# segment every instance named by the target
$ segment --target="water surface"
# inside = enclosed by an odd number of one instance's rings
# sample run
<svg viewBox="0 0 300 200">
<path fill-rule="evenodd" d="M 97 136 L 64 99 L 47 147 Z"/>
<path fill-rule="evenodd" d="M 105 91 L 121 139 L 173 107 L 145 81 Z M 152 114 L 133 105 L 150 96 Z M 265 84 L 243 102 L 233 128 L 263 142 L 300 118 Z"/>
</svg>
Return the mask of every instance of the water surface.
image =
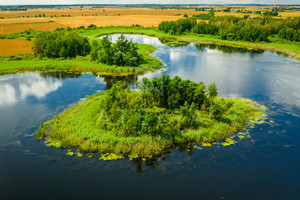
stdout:
<svg viewBox="0 0 300 200">
<path fill-rule="evenodd" d="M 300 62 L 290 61 L 288 57 L 272 52 L 211 45 L 190 44 L 180 47 L 169 47 L 163 44 L 156 38 L 145 36 L 125 35 L 135 42 L 154 45 L 158 48 L 152 55 L 162 60 L 166 64 L 161 70 L 140 76 L 132 75 L 127 77 L 95 76 L 91 74 L 69 74 L 61 72 L 41 73 L 30 72 L 25 74 L 5 75 L 0 77 L 0 185 L 1 199 L 148 199 L 265 199 L 299 199 L 300 195 L 300 122 Z M 66 156 L 67 150 L 48 147 L 41 141 L 35 141 L 33 134 L 42 121 L 46 121 L 87 96 L 111 87 L 117 80 L 126 80 L 133 89 L 142 77 L 158 77 L 162 74 L 169 74 L 171 78 L 177 75 L 184 79 L 189 79 L 197 82 L 202 81 L 207 85 L 214 82 L 218 85 L 219 95 L 226 97 L 239 97 L 248 98 L 266 106 L 270 121 L 275 122 L 259 125 L 250 131 L 251 136 L 230 147 L 215 146 L 201 150 L 181 148 L 174 149 L 168 158 L 143 162 L 139 159 L 135 160 L 99 161 L 99 156 L 95 155 L 91 158 Z M 114 40 L 120 35 L 113 35 Z"/>
</svg>

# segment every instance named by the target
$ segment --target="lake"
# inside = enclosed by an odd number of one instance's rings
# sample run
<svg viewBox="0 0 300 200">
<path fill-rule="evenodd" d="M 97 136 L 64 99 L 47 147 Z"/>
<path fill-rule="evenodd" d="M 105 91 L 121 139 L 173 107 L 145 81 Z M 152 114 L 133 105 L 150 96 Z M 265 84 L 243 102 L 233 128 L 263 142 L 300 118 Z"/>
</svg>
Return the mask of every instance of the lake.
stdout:
<svg viewBox="0 0 300 200">
<path fill-rule="evenodd" d="M 287 56 L 268 51 L 243 49 L 216 45 L 188 44 L 184 46 L 170 47 L 161 43 L 157 38 L 140 35 L 125 35 L 134 42 L 153 45 L 158 48 L 151 54 L 164 62 L 163 68 L 154 72 L 141 75 L 132 75 L 125 77 L 102 76 L 89 73 L 83 74 L 71 74 L 64 72 L 51 72 L 43 73 L 31 72 L 0 76 L 0 189 L 1 199 L 140 199 L 228 199 L 232 200 L 251 199 L 300 199 L 300 63 Z M 46 146 L 43 141 L 37 141 L 33 135 L 43 121 L 47 121 L 82 99 L 99 91 L 104 91 L 120 80 L 126 81 L 133 89 L 143 77 L 154 78 L 168 73 L 172 77 L 177 76 L 197 82 L 203 81 L 206 85 L 216 82 L 220 97 L 239 97 L 251 99 L 267 107 L 268 123 L 258 125 L 249 131 L 251 137 L 239 140 L 237 144 L 225 147 L 217 145 L 200 150 L 181 147 L 172 150 L 167 158 L 143 162 L 141 159 L 108 161 L 99 160 L 100 155 L 78 157 L 66 155 L 67 150 Z M 113 35 L 111 40 L 115 41 L 119 35 Z"/>
</svg>

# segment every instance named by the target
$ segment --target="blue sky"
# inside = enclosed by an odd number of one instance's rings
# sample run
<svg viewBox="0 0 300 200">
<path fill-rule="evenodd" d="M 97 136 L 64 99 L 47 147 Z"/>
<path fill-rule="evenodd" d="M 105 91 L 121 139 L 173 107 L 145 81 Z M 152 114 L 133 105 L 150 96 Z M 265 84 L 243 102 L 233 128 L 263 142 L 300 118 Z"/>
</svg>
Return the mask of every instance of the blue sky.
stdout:
<svg viewBox="0 0 300 200">
<path fill-rule="evenodd" d="M 20 5 L 43 4 L 102 4 L 141 4 L 146 3 L 151 4 L 149 3 L 162 4 L 160 3 L 169 4 L 295 4 L 300 5 L 300 0 L 46 0 L 48 1 L 42 0 L 0 0 L 0 5 Z"/>
</svg>

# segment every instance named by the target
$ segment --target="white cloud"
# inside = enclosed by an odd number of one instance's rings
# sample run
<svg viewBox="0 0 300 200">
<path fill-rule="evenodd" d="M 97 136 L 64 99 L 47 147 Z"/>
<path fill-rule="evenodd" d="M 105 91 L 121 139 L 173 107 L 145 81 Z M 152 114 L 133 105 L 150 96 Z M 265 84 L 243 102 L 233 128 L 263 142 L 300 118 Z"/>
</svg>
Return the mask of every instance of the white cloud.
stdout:
<svg viewBox="0 0 300 200">
<path fill-rule="evenodd" d="M 16 100 L 16 93 L 15 89 L 11 86 L 7 84 L 8 85 L 0 85 L 0 95 L 1 93 L 0 101 L 0 105 L 10 102 L 15 102 Z"/>
<path fill-rule="evenodd" d="M 33 96 L 39 99 L 43 98 L 48 94 L 59 89 L 62 85 L 62 81 L 60 80 L 54 80 L 41 78 L 38 74 L 29 74 L 28 76 L 20 78 L 15 78 L 14 81 L 13 81 L 6 83 L 7 79 L 1 79 L 0 86 L 0 106 L 9 103 L 13 103 L 20 100 L 23 100 L 30 96 Z"/>
</svg>

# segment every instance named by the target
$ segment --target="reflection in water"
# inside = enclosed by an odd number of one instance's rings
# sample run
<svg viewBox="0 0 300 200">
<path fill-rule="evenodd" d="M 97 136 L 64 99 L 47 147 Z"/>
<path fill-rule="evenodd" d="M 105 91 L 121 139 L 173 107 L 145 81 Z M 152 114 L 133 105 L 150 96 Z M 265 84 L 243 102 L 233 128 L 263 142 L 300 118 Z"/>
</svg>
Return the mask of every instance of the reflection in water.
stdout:
<svg viewBox="0 0 300 200">
<path fill-rule="evenodd" d="M 39 74 L 33 73 L 31 73 L 26 76 L 21 76 L 20 74 L 16 75 L 12 75 L 7 77 L 4 79 L 0 79 L 0 106 L 2 106 L 6 104 L 16 102 L 17 100 L 21 100 L 25 99 L 30 96 L 33 96 L 39 99 L 44 98 L 47 94 L 52 92 L 56 90 L 62 86 L 62 81 L 58 80 L 43 79 Z M 16 79 L 15 76 L 19 76 Z"/>
<path fill-rule="evenodd" d="M 189 45 L 191 43 L 187 42 L 179 41 L 175 38 L 174 39 L 170 38 L 159 38 L 159 40 L 162 44 L 167 45 L 171 47 L 184 47 Z"/>
<path fill-rule="evenodd" d="M 124 34 L 128 40 L 132 40 L 132 42 L 142 44 L 146 44 L 156 46 L 156 47 L 160 47 L 164 46 L 160 41 L 158 38 L 148 36 L 144 35 L 125 34 Z M 108 36 L 110 37 L 112 42 L 115 43 L 121 35 L 122 34 L 116 34 Z M 102 36 L 98 38 L 100 38 L 100 39 L 104 36 Z"/>
<path fill-rule="evenodd" d="M 251 51 L 220 46 L 191 44 L 185 47 L 168 47 L 155 38 L 131 35 L 135 42 L 157 45 L 157 50 L 150 55 L 158 57 L 166 63 L 166 69 L 139 76 L 118 77 L 87 74 L 73 76 L 66 73 L 30 73 L 27 77 L 19 74 L 0 76 L 0 175 L 0 195 L 5 199 L 76 199 L 84 193 L 87 199 L 98 199 L 96 191 L 101 188 L 101 196 L 105 199 L 133 198 L 131 191 L 141 196 L 151 189 L 162 196 L 177 199 L 193 198 L 214 199 L 273 199 L 299 199 L 300 136 L 299 132 L 300 108 L 300 64 L 268 51 Z M 143 159 L 108 161 L 100 161 L 97 154 L 90 158 L 86 155 L 80 158 L 66 156 L 67 149 L 63 150 L 45 146 L 42 142 L 37 142 L 31 134 L 38 128 L 41 121 L 47 121 L 88 95 L 92 95 L 98 91 L 107 89 L 119 80 L 123 80 L 133 87 L 144 77 L 152 77 L 168 74 L 172 77 L 177 75 L 184 79 L 189 79 L 196 82 L 204 81 L 206 85 L 213 82 L 217 83 L 220 96 L 225 96 L 250 98 L 268 107 L 268 116 L 276 123 L 264 124 L 250 130 L 251 138 L 246 138 L 229 147 L 214 146 L 197 150 L 187 144 L 169 149 L 160 157 L 144 161 Z M 176 187 L 186 192 L 179 193 L 173 192 Z M 145 196 L 146 199 L 154 199 L 158 196 Z M 37 190 L 32 190 L 32 186 L 39 186 Z M 235 184 L 234 189 L 228 182 Z M 116 190 L 125 191 L 116 194 Z M 133 170 L 144 173 L 136 174 Z M 264 188 L 258 193 L 258 188 Z"/>
<path fill-rule="evenodd" d="M 62 71 L 58 72 L 46 72 L 40 73 L 40 76 L 44 78 L 55 78 L 59 80 L 72 79 L 80 77 L 83 74 L 70 73 Z"/>
<path fill-rule="evenodd" d="M 195 46 L 199 51 L 201 51 L 205 52 L 207 49 L 212 50 L 216 50 L 220 51 L 224 53 L 250 53 L 248 52 L 255 53 L 263 53 L 264 51 L 265 50 L 255 49 L 251 49 L 239 47 L 232 48 L 234 47 L 224 45 L 210 44 L 202 44 L 196 43 Z"/>
<path fill-rule="evenodd" d="M 104 75 L 100 75 L 99 77 L 104 79 L 104 80 L 106 84 L 105 90 L 106 89 L 110 89 L 116 82 L 120 81 L 124 81 L 130 86 L 134 88 L 138 86 L 137 85 L 138 76 L 134 74 L 133 75 L 123 76 L 116 76 Z M 95 76 L 97 76 L 96 74 Z"/>
</svg>

